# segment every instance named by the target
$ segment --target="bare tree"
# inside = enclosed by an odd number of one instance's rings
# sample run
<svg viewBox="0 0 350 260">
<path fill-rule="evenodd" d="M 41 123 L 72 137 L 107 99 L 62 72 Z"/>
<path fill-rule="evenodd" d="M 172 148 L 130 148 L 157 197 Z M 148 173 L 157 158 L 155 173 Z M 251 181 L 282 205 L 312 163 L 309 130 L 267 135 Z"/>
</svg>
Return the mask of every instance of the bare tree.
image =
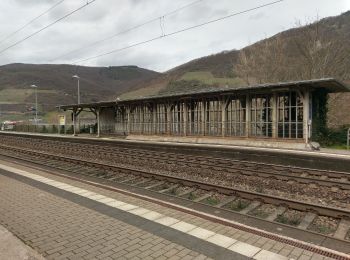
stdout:
<svg viewBox="0 0 350 260">
<path fill-rule="evenodd" d="M 300 27 L 298 37 L 293 38 L 293 41 L 298 51 L 298 60 L 299 66 L 296 66 L 297 70 L 295 76 L 301 79 L 306 79 L 330 77 L 335 77 L 341 79 L 345 79 L 349 77 L 349 67 L 348 67 L 350 58 L 349 55 L 349 43 L 348 39 L 344 39 L 341 35 L 332 35 L 333 33 L 326 30 L 320 26 L 320 21 Z M 299 24 L 301 26 L 300 21 Z"/>
<path fill-rule="evenodd" d="M 327 77 L 335 77 L 339 79 L 349 79 L 350 57 L 350 48 L 349 40 L 341 35 L 336 35 L 336 32 L 331 32 L 325 28 L 321 28 L 320 21 L 304 25 L 298 24 L 299 28 L 290 32 L 279 34 L 269 39 L 266 39 L 242 50 L 239 55 L 239 59 L 234 69 L 237 75 L 246 81 L 247 84 L 273 82 L 289 80 L 294 80 L 309 79 Z"/>
<path fill-rule="evenodd" d="M 304 24 L 297 22 L 297 28 L 277 35 L 269 39 L 266 39 L 251 46 L 245 48 L 240 52 L 238 62 L 234 67 L 235 73 L 249 84 L 273 82 L 293 80 L 303 80 L 319 78 L 332 77 L 345 81 L 350 80 L 350 38 L 337 29 L 343 25 L 338 23 L 328 24 L 321 20 L 313 23 L 309 22 Z M 343 93 L 330 94 L 328 105 L 328 122 L 329 126 L 337 126 L 350 123 L 350 116 L 348 112 L 350 108 L 350 95 Z"/>
<path fill-rule="evenodd" d="M 277 35 L 272 38 L 264 40 L 251 46 L 247 48 L 242 50 L 239 55 L 239 61 L 235 68 L 236 73 L 245 80 L 247 84 L 272 82 L 285 80 L 286 76 L 286 67 L 287 65 L 285 55 L 285 43 L 280 35 Z"/>
<path fill-rule="evenodd" d="M 334 31 L 325 29 L 319 21 L 318 22 L 301 27 L 299 37 L 294 38 L 294 43 L 298 51 L 299 55 L 297 62 L 298 66 L 296 66 L 295 77 L 301 79 L 307 79 L 332 77 L 345 81 L 350 79 L 350 41 L 345 36 Z M 350 123 L 350 118 L 348 113 L 350 106 L 348 101 L 350 97 L 350 95 L 343 93 L 334 93 L 329 95 L 327 119 L 329 127 L 338 127 L 342 125 Z"/>
</svg>

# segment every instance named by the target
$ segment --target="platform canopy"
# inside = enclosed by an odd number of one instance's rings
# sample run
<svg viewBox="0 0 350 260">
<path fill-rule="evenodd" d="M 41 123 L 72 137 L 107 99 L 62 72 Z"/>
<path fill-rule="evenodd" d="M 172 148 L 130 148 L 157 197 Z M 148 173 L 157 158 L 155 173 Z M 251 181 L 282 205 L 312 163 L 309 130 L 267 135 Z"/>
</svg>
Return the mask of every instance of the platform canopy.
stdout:
<svg viewBox="0 0 350 260">
<path fill-rule="evenodd" d="M 189 91 L 176 92 L 178 91 L 169 92 L 152 96 L 148 96 L 129 99 L 124 99 L 113 101 L 105 101 L 99 102 L 64 105 L 57 106 L 58 108 L 65 111 L 68 110 L 72 110 L 80 108 L 98 108 L 109 107 L 117 104 L 121 105 L 131 103 L 149 101 L 155 101 L 161 99 L 168 99 L 197 98 L 205 96 L 237 94 L 255 92 L 268 92 L 288 90 L 297 90 L 301 91 L 306 89 L 310 90 L 324 88 L 330 93 L 345 92 L 350 92 L 350 87 L 344 83 L 333 78 L 323 78 L 321 79 L 306 80 L 272 83 L 260 84 L 244 86 L 225 86 L 217 87 L 211 86 L 200 90 L 194 91 L 190 88 Z"/>
</svg>

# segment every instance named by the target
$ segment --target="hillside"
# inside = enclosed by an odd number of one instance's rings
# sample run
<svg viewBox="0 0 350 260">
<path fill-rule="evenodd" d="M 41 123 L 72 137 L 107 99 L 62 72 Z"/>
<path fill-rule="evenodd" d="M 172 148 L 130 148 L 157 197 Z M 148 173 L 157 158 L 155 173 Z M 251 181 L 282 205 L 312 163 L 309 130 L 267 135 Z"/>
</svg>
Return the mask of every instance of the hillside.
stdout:
<svg viewBox="0 0 350 260">
<path fill-rule="evenodd" d="M 197 59 L 184 64 L 170 70 L 163 75 L 149 82 L 143 82 L 134 90 L 121 95 L 121 98 L 127 98 L 187 91 L 204 88 L 208 85 L 215 86 L 229 85 L 234 87 L 250 84 L 329 77 L 333 77 L 350 84 L 350 11 L 337 16 L 326 18 L 314 23 L 300 26 L 285 31 L 239 50 L 226 51 Z M 343 124 L 350 124 L 350 99 L 350 94 L 330 95 L 329 108 L 329 125 L 336 126 Z"/>
<path fill-rule="evenodd" d="M 40 105 L 40 111 L 46 112 L 54 109 L 59 104 L 68 104 L 77 102 L 77 81 L 72 79 L 72 75 L 77 74 L 80 76 L 81 102 L 94 102 L 102 100 L 114 100 L 118 94 L 131 90 L 141 82 L 147 81 L 157 77 L 159 73 L 134 66 L 104 67 L 78 67 L 70 65 L 43 65 L 21 64 L 10 64 L 8 65 L 0 66 L 0 106 L 2 115 L 11 114 L 15 113 L 19 115 L 26 112 L 28 108 L 34 105 L 35 100 L 34 89 L 29 86 L 33 84 L 38 85 L 38 102 Z"/>
<path fill-rule="evenodd" d="M 81 102 L 94 102 L 104 100 L 112 100 L 116 98 L 132 98 L 198 90 L 211 86 L 240 86 L 249 84 L 328 77 L 333 77 L 350 83 L 350 11 L 337 16 L 326 18 L 311 24 L 301 25 L 255 43 L 240 50 L 225 51 L 193 60 L 172 69 L 164 73 L 159 73 L 134 66 L 106 67 L 78 67 L 70 65 L 45 65 L 13 64 L 0 66 L 0 113 L 11 113 L 11 119 L 16 112 L 22 116 L 35 101 L 34 90 L 30 88 L 31 83 L 39 86 L 39 95 L 40 111 L 46 112 L 54 109 L 55 105 L 75 103 L 77 99 L 77 83 L 71 77 L 77 73 L 81 78 Z M 331 126 L 350 124 L 350 94 L 330 95 L 329 108 L 329 122 Z M 5 120 L 3 115 L 0 119 Z"/>
</svg>

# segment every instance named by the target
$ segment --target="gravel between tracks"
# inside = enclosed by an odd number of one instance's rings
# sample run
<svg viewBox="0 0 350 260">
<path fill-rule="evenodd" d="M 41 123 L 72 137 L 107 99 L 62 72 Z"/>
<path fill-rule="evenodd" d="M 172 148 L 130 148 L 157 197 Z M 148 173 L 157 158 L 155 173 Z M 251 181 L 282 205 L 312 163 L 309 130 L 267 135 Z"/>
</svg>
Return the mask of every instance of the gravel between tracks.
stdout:
<svg viewBox="0 0 350 260">
<path fill-rule="evenodd" d="M 176 163 L 172 161 L 158 160 L 153 160 L 148 158 L 144 158 L 136 153 L 133 156 L 129 155 L 121 157 L 116 154 L 109 152 L 103 154 L 92 149 L 85 153 L 83 149 L 72 149 L 77 148 L 78 144 L 68 143 L 73 145 L 70 150 L 69 156 L 83 159 L 100 163 L 106 163 L 122 167 L 127 167 L 137 170 L 146 171 L 195 180 L 209 183 L 219 185 L 272 195 L 321 205 L 350 209 L 350 191 L 346 190 L 335 190 L 331 188 L 325 187 L 320 188 L 316 185 L 302 184 L 298 183 L 297 185 L 292 181 L 286 181 L 278 180 L 272 177 L 270 178 L 246 175 L 244 172 L 245 163 L 242 164 L 241 174 L 236 174 L 213 169 L 211 167 L 206 169 L 197 167 L 197 165 L 189 163 L 184 164 L 183 162 Z M 68 145 L 55 141 L 58 146 L 44 145 L 45 143 L 41 141 L 41 145 L 27 141 L 18 146 L 20 147 L 66 156 L 68 155 L 66 151 L 62 152 L 62 145 Z M 14 145 L 12 141 L 5 140 L 1 143 L 10 145 Z"/>
</svg>

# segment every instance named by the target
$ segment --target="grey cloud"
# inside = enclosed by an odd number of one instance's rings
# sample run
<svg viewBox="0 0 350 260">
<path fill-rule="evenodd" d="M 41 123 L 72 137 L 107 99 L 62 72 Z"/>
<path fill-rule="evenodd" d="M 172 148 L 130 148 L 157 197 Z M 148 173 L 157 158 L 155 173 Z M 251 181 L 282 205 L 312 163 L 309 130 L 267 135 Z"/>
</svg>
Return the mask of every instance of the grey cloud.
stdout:
<svg viewBox="0 0 350 260">
<path fill-rule="evenodd" d="M 210 25 L 147 44 L 85 62 L 81 65 L 91 65 L 108 66 L 132 64 L 160 71 L 164 71 L 195 58 L 225 50 L 238 49 L 248 44 L 295 26 L 295 20 L 303 20 L 307 17 L 323 17 L 340 14 L 350 8 L 350 2 L 346 0 L 333 1 L 325 0 L 296 0 L 285 1 L 279 4 L 238 16 Z M 89 6 L 32 38 L 0 55 L 1 64 L 16 62 L 37 63 L 47 63 L 52 59 L 60 55 L 144 22 L 192 2 L 193 0 L 98 0 Z M 165 33 L 169 33 L 235 12 L 240 11 L 268 2 L 264 0 L 249 1 L 239 0 L 235 1 L 229 0 L 204 0 L 171 16 L 165 18 Z M 0 5 L 0 10 L 7 10 L 0 15 L 0 33 L 4 36 L 12 32 L 60 0 L 1 0 Z M 158 20 L 148 25 L 80 52 L 75 52 L 62 59 L 54 61 L 60 63 L 69 63 L 105 52 L 120 48 L 158 36 L 162 33 Z M 1 49 L 48 24 L 85 3 L 87 0 L 66 0 L 63 4 L 6 42 L 0 45 Z"/>
<path fill-rule="evenodd" d="M 258 20 L 264 18 L 265 16 L 264 12 L 259 12 L 257 13 L 248 17 L 253 20 Z"/>
</svg>

